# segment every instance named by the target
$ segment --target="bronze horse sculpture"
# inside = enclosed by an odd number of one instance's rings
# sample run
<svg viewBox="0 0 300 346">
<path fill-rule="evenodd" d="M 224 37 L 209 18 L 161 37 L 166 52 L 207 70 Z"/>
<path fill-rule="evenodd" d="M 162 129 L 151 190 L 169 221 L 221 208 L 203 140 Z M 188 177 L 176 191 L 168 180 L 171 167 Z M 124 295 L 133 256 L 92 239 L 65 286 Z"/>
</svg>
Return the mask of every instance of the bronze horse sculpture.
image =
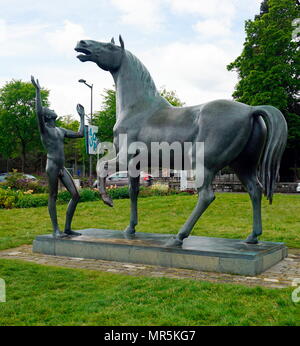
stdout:
<svg viewBox="0 0 300 346">
<path fill-rule="evenodd" d="M 77 57 L 81 62 L 90 61 L 95 63 L 102 69 L 110 72 L 114 80 L 116 88 L 116 123 L 114 127 L 114 143 L 118 155 L 112 161 L 118 161 L 124 148 L 118 142 L 118 135 L 127 133 L 127 144 L 134 142 L 143 142 L 150 149 L 152 142 L 192 142 L 193 147 L 197 142 L 204 142 L 203 184 L 197 188 L 198 194 L 197 204 L 188 219 L 179 231 L 176 237 L 169 240 L 167 246 L 181 246 L 184 239 L 188 237 L 197 221 L 215 198 L 212 186 L 212 182 L 217 172 L 226 166 L 231 167 L 247 190 L 251 198 L 253 210 L 253 229 L 246 242 L 252 244 L 258 243 L 258 238 L 262 233 L 261 208 L 262 191 L 271 204 L 275 185 L 279 173 L 280 161 L 286 145 L 287 137 L 287 125 L 283 114 L 273 106 L 252 106 L 229 100 L 217 100 L 195 106 L 185 107 L 174 107 L 159 94 L 147 68 L 131 53 L 125 49 L 123 38 L 119 36 L 120 46 L 115 44 L 114 39 L 107 43 L 90 40 L 80 40 L 74 50 L 81 53 Z M 129 191 L 131 203 L 130 223 L 125 232 L 129 235 L 134 234 L 137 223 L 137 199 L 139 191 L 139 177 L 129 176 Z M 103 201 L 112 207 L 112 202 L 106 192 L 106 178 L 100 174 L 100 191 Z M 111 163 L 107 161 L 101 166 L 100 171 L 105 169 Z M 133 159 L 134 154 L 127 154 L 127 164 Z M 195 168 L 194 157 L 191 164 Z"/>
</svg>

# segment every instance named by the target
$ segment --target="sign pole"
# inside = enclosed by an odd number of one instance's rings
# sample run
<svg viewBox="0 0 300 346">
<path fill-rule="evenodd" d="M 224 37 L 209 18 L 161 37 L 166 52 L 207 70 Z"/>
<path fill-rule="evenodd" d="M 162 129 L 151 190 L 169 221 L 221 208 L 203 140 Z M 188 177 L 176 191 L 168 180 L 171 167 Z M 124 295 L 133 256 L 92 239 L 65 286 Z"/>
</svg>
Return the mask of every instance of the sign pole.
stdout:
<svg viewBox="0 0 300 346">
<path fill-rule="evenodd" d="M 90 120 L 90 124 L 92 125 L 93 109 L 93 83 L 90 88 L 91 90 L 91 109 Z M 90 155 L 89 160 L 89 166 L 90 164 L 89 170 L 90 184 L 92 184 L 92 155 Z"/>
<path fill-rule="evenodd" d="M 81 79 L 77 81 L 81 83 L 82 83 L 89 87 L 91 91 L 91 105 L 90 122 L 89 120 L 90 125 L 92 125 L 93 111 L 93 84 L 89 85 L 86 81 L 87 80 Z M 90 184 L 92 184 L 92 157 L 90 153 L 89 156 L 89 176 Z"/>
</svg>

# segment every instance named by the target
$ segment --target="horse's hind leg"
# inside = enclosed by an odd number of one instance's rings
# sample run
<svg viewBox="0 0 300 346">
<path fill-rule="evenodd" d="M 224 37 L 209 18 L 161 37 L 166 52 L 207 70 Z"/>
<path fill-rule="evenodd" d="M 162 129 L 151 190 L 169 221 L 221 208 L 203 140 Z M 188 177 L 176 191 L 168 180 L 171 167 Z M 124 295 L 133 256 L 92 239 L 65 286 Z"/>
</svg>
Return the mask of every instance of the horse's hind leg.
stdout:
<svg viewBox="0 0 300 346">
<path fill-rule="evenodd" d="M 262 234 L 261 206 L 262 192 L 262 187 L 257 178 L 257 171 L 261 155 L 265 144 L 266 134 L 266 127 L 262 119 L 260 118 L 255 119 L 252 133 L 246 146 L 237 159 L 230 165 L 234 170 L 249 194 L 251 199 L 253 210 L 253 230 L 246 240 L 247 243 L 254 244 L 258 243 L 258 236 Z"/>
<path fill-rule="evenodd" d="M 131 207 L 130 218 L 130 222 L 129 226 L 125 229 L 125 233 L 128 235 L 133 235 L 135 232 L 135 226 L 136 226 L 138 222 L 137 209 L 137 201 L 139 190 L 140 181 L 140 176 L 136 177 L 129 177 L 129 192 Z"/>
<path fill-rule="evenodd" d="M 250 196 L 252 204 L 253 212 L 253 228 L 251 233 L 246 240 L 247 243 L 254 244 L 258 243 L 258 236 L 262 234 L 262 227 L 261 210 L 262 188 L 257 179 L 256 166 L 249 167 L 245 166 L 246 165 L 241 166 L 237 163 L 231 165 L 234 170 L 242 183 L 247 190 Z"/>
<path fill-rule="evenodd" d="M 211 185 L 214 175 L 210 171 L 208 175 L 206 171 L 204 184 L 198 189 L 198 200 L 196 205 L 192 213 L 188 219 L 182 227 L 178 233 L 175 239 L 171 239 L 167 244 L 167 246 L 176 246 L 180 247 L 182 244 L 184 239 L 188 237 L 197 221 L 204 212 L 215 198 L 215 196 Z"/>
</svg>

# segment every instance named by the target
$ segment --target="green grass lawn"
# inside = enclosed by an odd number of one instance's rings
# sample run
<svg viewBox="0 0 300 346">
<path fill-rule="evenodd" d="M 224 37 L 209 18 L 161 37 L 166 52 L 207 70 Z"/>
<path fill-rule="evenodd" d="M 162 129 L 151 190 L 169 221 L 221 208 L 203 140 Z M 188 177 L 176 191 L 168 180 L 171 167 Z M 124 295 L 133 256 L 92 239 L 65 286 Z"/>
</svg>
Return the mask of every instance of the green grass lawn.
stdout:
<svg viewBox="0 0 300 346">
<path fill-rule="evenodd" d="M 50 267 L 13 260 L 0 260 L 0 274 L 6 280 L 7 290 L 7 303 L 0 303 L 0 325 L 130 325 L 258 325 L 300 325 L 300 304 L 294 304 L 291 300 L 291 289 L 278 290 L 261 288 L 250 288 L 242 286 L 227 284 L 214 284 L 205 282 L 159 278 L 134 277 L 93 271 Z"/>
<path fill-rule="evenodd" d="M 252 212 L 250 200 L 247 194 L 218 193 L 216 199 L 207 210 L 196 225 L 192 234 L 197 235 L 216 237 L 245 239 L 252 229 Z M 196 196 L 173 196 L 139 198 L 139 224 L 136 230 L 141 232 L 168 233 L 176 234 L 191 212 L 196 202 Z M 290 247 L 300 248 L 300 195 L 292 195 L 276 194 L 272 205 L 269 205 L 264 198 L 262 210 L 264 232 L 261 240 L 284 242 Z M 48 212 L 46 207 L 37 208 L 0 210 L 0 249 L 14 247 L 24 244 L 30 244 L 36 235 L 40 234 L 51 233 L 51 226 Z M 128 225 L 129 217 L 129 200 L 114 200 L 115 208 L 109 208 L 99 201 L 78 204 L 73 223 L 73 229 L 94 228 L 124 229 Z M 66 205 L 58 205 L 58 212 L 61 228 L 64 224 Z"/>
<path fill-rule="evenodd" d="M 84 270 L 58 268 L 12 260 L 0 260 L 0 277 L 6 281 L 7 291 L 7 303 L 0 303 L 0 325 L 239 325 L 300 325 L 300 304 L 294 304 L 291 299 L 292 288 L 276 290 L 259 287 L 255 288 L 229 284 L 217 284 L 181 279 L 135 277 Z M 250 231 L 252 222 L 250 201 L 247 194 L 220 193 L 194 229 L 193 234 L 216 237 L 245 238 Z M 168 196 L 143 198 L 139 199 L 139 210 L 140 222 L 137 230 L 144 232 L 176 233 L 191 212 L 196 202 L 196 196 Z M 284 241 L 290 247 L 300 247 L 300 195 L 278 195 L 270 207 L 264 199 L 263 208 L 264 235 L 261 240 Z M 36 235 L 52 232 L 47 208 L 0 210 L 0 250 L 24 244 L 30 244 Z M 129 220 L 129 200 L 116 200 L 113 210 L 98 202 L 79 203 L 74 219 L 74 229 L 78 229 L 94 227 L 99 228 L 124 229 Z M 63 226 L 66 205 L 59 205 L 58 210 L 60 222 Z"/>
</svg>

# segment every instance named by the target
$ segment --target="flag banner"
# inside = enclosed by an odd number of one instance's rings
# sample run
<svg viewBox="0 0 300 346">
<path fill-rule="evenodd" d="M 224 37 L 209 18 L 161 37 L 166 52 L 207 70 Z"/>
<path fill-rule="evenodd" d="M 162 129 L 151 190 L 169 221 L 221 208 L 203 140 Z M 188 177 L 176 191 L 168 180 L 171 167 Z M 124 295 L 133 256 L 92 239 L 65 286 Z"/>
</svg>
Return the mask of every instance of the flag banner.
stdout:
<svg viewBox="0 0 300 346">
<path fill-rule="evenodd" d="M 99 143 L 99 141 L 96 134 L 97 134 L 98 130 L 98 126 L 91 125 L 87 125 L 86 128 L 86 137 L 85 135 L 86 141 L 86 149 L 88 154 L 92 155 L 96 155 L 97 153 L 97 147 Z"/>
</svg>

